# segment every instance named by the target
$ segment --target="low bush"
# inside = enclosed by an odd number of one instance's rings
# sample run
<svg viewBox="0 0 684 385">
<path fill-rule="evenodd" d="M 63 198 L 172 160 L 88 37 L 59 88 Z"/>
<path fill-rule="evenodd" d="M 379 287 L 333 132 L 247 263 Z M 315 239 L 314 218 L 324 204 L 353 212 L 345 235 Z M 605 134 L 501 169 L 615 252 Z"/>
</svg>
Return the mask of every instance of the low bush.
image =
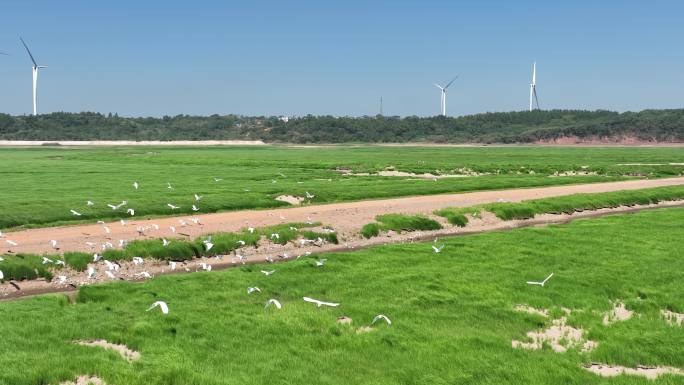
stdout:
<svg viewBox="0 0 684 385">
<path fill-rule="evenodd" d="M 4 260 L 0 262 L 0 270 L 3 274 L 3 278 L 0 282 L 12 280 L 18 281 L 35 279 L 41 277 L 51 281 L 52 277 L 52 274 L 42 262 L 42 256 L 28 254 L 4 255 Z"/>
<path fill-rule="evenodd" d="M 397 232 L 406 231 L 429 230 L 437 230 L 443 227 L 436 221 L 420 215 L 388 214 L 376 216 L 376 220 L 380 223 L 371 223 L 367 224 L 362 228 L 361 233 L 365 238 L 368 238 L 379 235 L 380 231 L 385 231 L 392 230 Z"/>
</svg>

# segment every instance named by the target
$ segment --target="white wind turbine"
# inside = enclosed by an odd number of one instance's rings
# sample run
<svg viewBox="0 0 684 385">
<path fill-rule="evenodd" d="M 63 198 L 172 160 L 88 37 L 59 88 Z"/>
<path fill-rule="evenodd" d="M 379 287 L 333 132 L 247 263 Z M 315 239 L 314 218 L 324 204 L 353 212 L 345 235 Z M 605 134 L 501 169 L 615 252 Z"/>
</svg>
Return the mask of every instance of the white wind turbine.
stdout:
<svg viewBox="0 0 684 385">
<path fill-rule="evenodd" d="M 534 110 L 533 109 L 533 99 L 536 105 L 536 109 L 539 110 L 539 106 L 537 93 L 536 88 L 536 62 L 533 63 L 533 68 L 532 81 L 530 84 L 529 110 L 530 111 Z"/>
<path fill-rule="evenodd" d="M 47 68 L 47 66 L 42 66 L 37 64 L 31 52 L 21 36 L 20 39 L 30 57 L 33 64 L 32 68 L 33 76 L 33 116 L 37 115 L 37 90 L 38 70 L 42 68 Z"/>
<path fill-rule="evenodd" d="M 446 116 L 446 98 L 447 88 L 457 79 L 459 75 L 455 77 L 448 83 L 443 87 L 440 85 L 436 83 L 433 84 L 441 90 L 441 92 L 440 107 L 442 116 Z"/>
</svg>

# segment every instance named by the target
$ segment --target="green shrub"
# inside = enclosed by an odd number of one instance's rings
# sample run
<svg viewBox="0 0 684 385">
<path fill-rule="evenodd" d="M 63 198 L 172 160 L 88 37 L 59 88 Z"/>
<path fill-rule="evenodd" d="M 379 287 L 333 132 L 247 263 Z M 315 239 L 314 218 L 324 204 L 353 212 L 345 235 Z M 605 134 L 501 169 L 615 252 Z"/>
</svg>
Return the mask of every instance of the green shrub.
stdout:
<svg viewBox="0 0 684 385">
<path fill-rule="evenodd" d="M 361 230 L 361 233 L 363 237 L 367 239 L 373 237 L 378 236 L 380 232 L 380 224 L 378 223 L 372 222 L 374 223 L 369 223 L 363 226 Z"/>
<path fill-rule="evenodd" d="M 93 255 L 88 253 L 78 252 L 68 252 L 64 253 L 64 262 L 73 268 L 78 271 L 85 271 L 87 268 L 87 264 L 93 261 Z"/>
<path fill-rule="evenodd" d="M 3 273 L 4 277 L 2 281 L 16 280 L 18 281 L 35 279 L 39 277 L 45 278 L 48 280 L 52 280 L 52 273 L 47 268 L 48 265 L 43 265 L 41 256 L 29 254 L 19 254 L 15 255 L 9 255 L 3 256 L 4 260 L 0 262 L 0 269 Z"/>
<path fill-rule="evenodd" d="M 443 227 L 436 221 L 421 215 L 386 214 L 377 216 L 376 220 L 382 224 L 382 230 L 393 230 L 398 232 L 405 231 L 428 230 L 437 230 Z"/>
<path fill-rule="evenodd" d="M 434 214 L 443 217 L 447 219 L 449 223 L 459 227 L 465 227 L 469 222 L 468 218 L 464 214 L 469 213 L 474 216 L 480 216 L 480 210 L 476 208 L 447 208 L 435 211 Z"/>
</svg>

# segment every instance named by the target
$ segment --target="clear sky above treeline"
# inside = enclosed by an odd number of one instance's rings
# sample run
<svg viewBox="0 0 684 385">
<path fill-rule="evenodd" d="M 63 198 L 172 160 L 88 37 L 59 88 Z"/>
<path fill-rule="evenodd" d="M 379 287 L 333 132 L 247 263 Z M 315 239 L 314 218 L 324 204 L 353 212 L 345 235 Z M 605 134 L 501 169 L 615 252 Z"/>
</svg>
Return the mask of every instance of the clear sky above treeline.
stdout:
<svg viewBox="0 0 684 385">
<path fill-rule="evenodd" d="M 31 63 L 18 38 L 23 35 L 39 64 L 50 66 L 39 75 L 39 112 L 68 111 L 116 112 L 126 116 L 156 116 L 182 114 L 306 115 L 373 115 L 379 112 L 379 98 L 384 97 L 384 114 L 431 116 L 439 112 L 439 91 L 432 82 L 446 83 L 457 74 L 461 74 L 448 91 L 447 113 L 454 116 L 490 111 L 526 110 L 532 62 L 538 61 L 538 91 L 542 108 L 634 110 L 684 107 L 684 3 L 680 0 L 533 1 L 241 1 L 94 1 L 10 0 L 3 2 L 0 29 L 0 50 L 12 56 L 0 56 L 0 113 L 23 114 L 31 112 Z"/>
</svg>

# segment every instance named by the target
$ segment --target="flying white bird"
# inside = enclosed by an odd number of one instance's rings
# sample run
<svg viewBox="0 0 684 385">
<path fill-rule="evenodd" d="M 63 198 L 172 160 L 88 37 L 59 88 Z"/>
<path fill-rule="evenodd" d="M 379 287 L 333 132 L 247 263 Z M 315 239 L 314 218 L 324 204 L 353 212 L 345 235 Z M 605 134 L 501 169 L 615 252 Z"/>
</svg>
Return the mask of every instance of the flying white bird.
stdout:
<svg viewBox="0 0 684 385">
<path fill-rule="evenodd" d="M 202 269 L 206 271 L 210 271 L 212 270 L 212 266 L 210 264 L 204 263 L 199 264 L 201 265 Z"/>
<path fill-rule="evenodd" d="M 126 226 L 127 224 L 127 222 L 125 220 L 121 219 L 120 222 L 121 226 Z"/>
<path fill-rule="evenodd" d="M 262 273 L 267 276 L 273 275 L 276 271 L 276 270 L 267 271 L 263 270 L 261 270 L 261 274 Z"/>
<path fill-rule="evenodd" d="M 173 210 L 181 208 L 179 207 L 181 206 L 176 206 L 172 204 L 168 203 L 167 206 L 171 209 Z"/>
<path fill-rule="evenodd" d="M 434 245 L 432 245 L 432 248 L 435 253 L 440 253 L 443 249 L 445 245 L 443 243 L 441 246 L 437 247 Z"/>
<path fill-rule="evenodd" d="M 117 208 L 117 206 L 112 204 L 108 204 L 106 205 L 112 209 L 112 210 L 116 210 Z"/>
<path fill-rule="evenodd" d="M 18 246 L 18 243 L 15 242 L 11 240 L 7 239 L 6 242 L 8 244 L 11 246 Z"/>
<path fill-rule="evenodd" d="M 211 241 L 207 239 L 208 240 L 204 240 L 203 242 L 206 251 L 209 251 L 214 245 Z"/>
<path fill-rule="evenodd" d="M 281 303 L 275 299 L 269 299 L 265 306 L 266 309 L 267 307 L 268 309 L 269 305 L 273 304 L 277 309 L 281 309 L 282 307 Z"/>
<path fill-rule="evenodd" d="M 136 265 L 140 265 L 144 263 L 144 260 L 140 257 L 133 257 L 132 260 L 135 266 Z"/>
<path fill-rule="evenodd" d="M 103 261 L 107 267 L 108 270 L 113 270 L 117 269 L 117 266 L 108 260 L 105 260 Z"/>
<path fill-rule="evenodd" d="M 69 211 L 73 214 L 71 215 L 77 216 L 81 216 L 82 214 L 72 209 Z"/>
<path fill-rule="evenodd" d="M 253 234 L 255 230 L 253 227 L 248 227 L 248 229 L 247 229 L 250 234 Z"/>
<path fill-rule="evenodd" d="M 223 180 L 223 179 L 215 177 L 213 177 L 213 178 L 215 182 L 219 182 Z"/>
<path fill-rule="evenodd" d="M 317 305 L 317 307 L 326 306 L 335 307 L 339 306 L 339 303 L 336 303 L 326 302 L 314 299 L 307 297 L 303 297 L 303 300 L 306 302 L 313 303 Z"/>
<path fill-rule="evenodd" d="M 163 314 L 168 314 L 169 312 L 168 306 L 166 302 L 162 301 L 156 301 L 146 310 L 149 311 L 159 306 Z"/>
<path fill-rule="evenodd" d="M 277 239 L 281 238 L 280 237 L 278 233 L 272 233 L 270 237 L 273 239 L 273 238 Z"/>
<path fill-rule="evenodd" d="M 135 210 L 131 208 L 128 208 L 126 212 L 132 216 L 136 215 L 135 214 Z"/>
<path fill-rule="evenodd" d="M 315 195 L 311 194 L 307 191 L 306 190 L 305 194 L 308 199 L 312 199 L 316 196 Z"/>
<path fill-rule="evenodd" d="M 246 242 L 242 240 L 238 240 L 237 243 L 241 246 L 245 246 L 246 244 Z"/>
<path fill-rule="evenodd" d="M 247 293 L 250 294 L 254 292 L 259 292 L 260 294 L 261 290 L 257 287 L 248 287 L 247 289 Z"/>
<path fill-rule="evenodd" d="M 94 254 L 93 255 L 93 262 L 98 262 L 101 258 L 102 257 L 98 254 L 96 253 Z"/>
<path fill-rule="evenodd" d="M 374 318 L 371 324 L 372 325 L 379 321 L 379 320 L 383 320 L 386 321 L 387 324 L 391 326 L 392 322 L 387 316 L 380 314 L 375 317 Z"/>
<path fill-rule="evenodd" d="M 168 189 L 172 190 L 173 188 L 169 182 L 167 182 L 167 189 Z"/>
<path fill-rule="evenodd" d="M 167 239 L 163 238 L 162 241 L 162 243 L 164 247 L 168 246 L 170 242 Z"/>
<path fill-rule="evenodd" d="M 530 285 L 538 285 L 542 287 L 544 287 L 545 283 L 555 274 L 553 273 L 552 273 L 542 281 L 541 282 L 533 281 L 527 281 L 527 284 Z"/>
<path fill-rule="evenodd" d="M 327 260 L 328 259 L 322 259 L 320 260 L 319 260 L 315 262 L 315 266 L 318 267 L 324 266 L 324 265 Z"/>
<path fill-rule="evenodd" d="M 194 197 L 196 201 L 200 201 L 202 198 L 203 197 L 197 194 L 194 194 Z"/>
<path fill-rule="evenodd" d="M 134 182 L 133 185 L 134 189 L 138 190 L 139 186 L 138 182 Z"/>
<path fill-rule="evenodd" d="M 192 210 L 196 212 L 197 211 L 199 211 L 199 208 L 195 205 L 193 203 L 192 208 Z"/>
<path fill-rule="evenodd" d="M 89 200 L 86 202 L 87 207 L 88 206 L 94 206 L 94 202 Z"/>
<path fill-rule="evenodd" d="M 46 257 L 43 257 L 42 263 L 44 264 L 53 263 L 54 263 L 54 261 Z"/>
<path fill-rule="evenodd" d="M 55 263 L 57 265 L 65 266 L 65 264 L 64 260 L 56 260 Z"/>
</svg>

